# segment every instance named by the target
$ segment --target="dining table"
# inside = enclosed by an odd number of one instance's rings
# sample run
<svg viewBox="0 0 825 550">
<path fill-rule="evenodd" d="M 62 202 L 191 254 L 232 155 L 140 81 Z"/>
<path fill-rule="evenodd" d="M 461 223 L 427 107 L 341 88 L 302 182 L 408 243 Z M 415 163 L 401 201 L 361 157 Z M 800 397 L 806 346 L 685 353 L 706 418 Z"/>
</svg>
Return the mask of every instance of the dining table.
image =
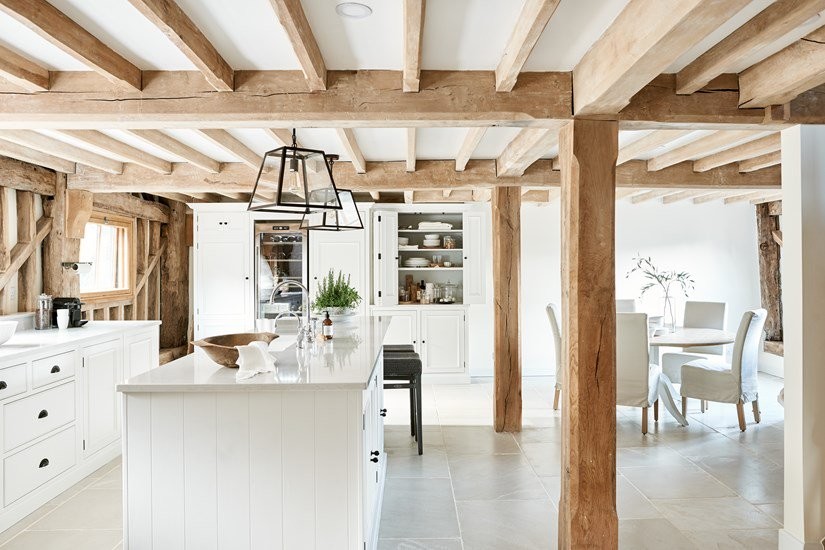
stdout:
<svg viewBox="0 0 825 550">
<path fill-rule="evenodd" d="M 659 328 L 649 340 L 649 346 L 656 349 L 651 355 L 655 364 L 660 364 L 660 347 L 672 347 L 685 348 L 687 352 L 692 347 L 726 345 L 735 342 L 735 334 L 724 330 L 707 328 L 687 328 L 682 327 L 671 330 Z M 668 412 L 683 426 L 689 426 L 687 419 L 681 412 L 680 408 L 677 404 L 680 395 L 669 378 L 664 372 L 660 372 L 658 394 Z"/>
</svg>

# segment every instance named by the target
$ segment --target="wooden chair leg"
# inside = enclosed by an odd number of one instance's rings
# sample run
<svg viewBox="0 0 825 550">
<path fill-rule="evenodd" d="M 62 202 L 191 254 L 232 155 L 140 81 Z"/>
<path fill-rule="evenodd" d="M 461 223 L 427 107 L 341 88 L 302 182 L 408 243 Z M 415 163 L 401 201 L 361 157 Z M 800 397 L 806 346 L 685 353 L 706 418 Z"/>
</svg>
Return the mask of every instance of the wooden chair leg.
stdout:
<svg viewBox="0 0 825 550">
<path fill-rule="evenodd" d="M 746 427 L 744 409 L 744 404 L 740 401 L 737 405 L 737 410 L 739 426 L 742 432 L 746 431 Z"/>
<path fill-rule="evenodd" d="M 642 410 L 642 431 L 643 435 L 647 434 L 648 430 L 648 407 L 643 407 Z"/>
<path fill-rule="evenodd" d="M 654 410 L 654 421 L 658 422 L 659 418 L 659 401 L 658 399 L 654 402 L 653 406 Z"/>
<path fill-rule="evenodd" d="M 755 399 L 752 403 L 753 413 L 756 424 L 761 422 L 761 412 L 759 406 L 758 399 Z"/>
<path fill-rule="evenodd" d="M 687 397 L 682 397 L 682 405 L 681 410 L 682 416 L 686 417 L 687 413 Z"/>
<path fill-rule="evenodd" d="M 553 406 L 553 410 L 558 410 L 559 408 L 560 390 L 559 388 L 555 388 L 554 395 Z"/>
</svg>

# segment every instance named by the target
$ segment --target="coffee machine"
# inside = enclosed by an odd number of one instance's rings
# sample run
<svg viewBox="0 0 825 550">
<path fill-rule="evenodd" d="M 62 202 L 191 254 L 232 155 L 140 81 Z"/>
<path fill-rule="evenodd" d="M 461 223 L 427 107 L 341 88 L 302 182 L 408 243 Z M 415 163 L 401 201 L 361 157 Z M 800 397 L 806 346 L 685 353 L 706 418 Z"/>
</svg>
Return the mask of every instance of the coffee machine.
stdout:
<svg viewBox="0 0 825 550">
<path fill-rule="evenodd" d="M 52 326 L 57 326 L 57 310 L 62 309 L 69 309 L 69 327 L 80 327 L 87 323 L 82 320 L 81 309 L 82 303 L 80 298 L 64 297 L 57 297 L 53 299 Z"/>
</svg>

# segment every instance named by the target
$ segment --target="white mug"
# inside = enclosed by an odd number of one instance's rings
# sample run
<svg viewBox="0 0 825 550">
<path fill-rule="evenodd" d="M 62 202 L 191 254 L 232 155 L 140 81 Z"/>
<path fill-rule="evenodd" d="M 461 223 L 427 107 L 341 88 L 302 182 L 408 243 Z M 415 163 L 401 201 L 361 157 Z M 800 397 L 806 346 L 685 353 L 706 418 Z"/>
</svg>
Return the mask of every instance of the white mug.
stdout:
<svg viewBox="0 0 825 550">
<path fill-rule="evenodd" d="M 58 329 L 64 329 L 68 328 L 69 322 L 69 309 L 58 309 L 56 311 L 57 319 L 57 323 Z"/>
</svg>

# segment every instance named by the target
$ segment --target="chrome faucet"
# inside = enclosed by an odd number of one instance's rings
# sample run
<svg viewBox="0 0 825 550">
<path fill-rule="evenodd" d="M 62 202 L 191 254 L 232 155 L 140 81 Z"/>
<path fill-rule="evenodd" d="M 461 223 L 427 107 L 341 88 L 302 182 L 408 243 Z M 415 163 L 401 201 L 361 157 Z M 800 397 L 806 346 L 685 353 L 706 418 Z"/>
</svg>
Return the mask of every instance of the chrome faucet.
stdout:
<svg viewBox="0 0 825 550">
<path fill-rule="evenodd" d="M 296 343 L 298 348 L 302 348 L 307 344 L 313 343 L 314 339 L 311 328 L 309 296 L 307 287 L 298 281 L 290 280 L 283 280 L 274 287 L 270 297 L 269 304 L 273 305 L 276 292 L 283 287 L 294 285 L 301 288 L 303 301 L 305 306 L 304 318 L 303 319 L 293 311 L 281 312 L 276 316 L 275 321 L 277 327 L 277 321 L 280 317 L 290 315 L 298 318 L 299 324 L 298 338 Z"/>
</svg>

